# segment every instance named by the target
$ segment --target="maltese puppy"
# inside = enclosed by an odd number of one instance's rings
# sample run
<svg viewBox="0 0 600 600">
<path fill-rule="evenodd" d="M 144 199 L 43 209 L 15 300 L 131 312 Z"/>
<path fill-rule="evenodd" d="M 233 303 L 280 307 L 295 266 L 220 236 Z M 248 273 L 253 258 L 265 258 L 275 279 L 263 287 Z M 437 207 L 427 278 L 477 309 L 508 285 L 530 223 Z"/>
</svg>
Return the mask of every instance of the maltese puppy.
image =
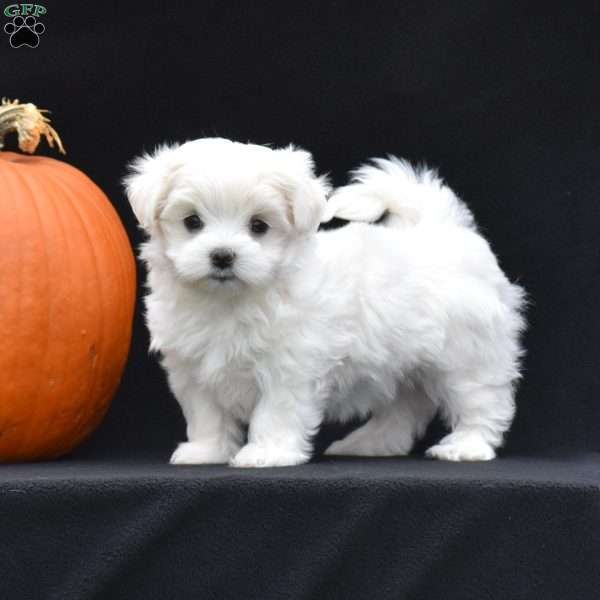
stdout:
<svg viewBox="0 0 600 600">
<path fill-rule="evenodd" d="M 160 352 L 171 389 L 180 404 L 187 423 L 187 441 L 179 445 L 170 459 L 173 464 L 229 463 L 237 467 L 270 467 L 303 464 L 311 457 L 311 439 L 323 421 L 371 417 L 364 425 L 328 448 L 328 454 L 377 456 L 406 455 L 438 410 L 452 431 L 427 452 L 428 456 L 452 461 L 493 459 L 514 415 L 514 385 L 518 377 L 524 291 L 506 279 L 486 241 L 477 231 L 470 211 L 431 170 L 416 170 L 398 159 L 379 160 L 358 170 L 353 184 L 338 190 L 326 204 L 327 180 L 315 176 L 311 154 L 294 147 L 276 149 L 218 139 L 201 139 L 178 146 L 164 146 L 134 161 L 124 183 L 133 211 L 149 237 L 140 253 L 148 268 L 147 322 L 151 335 L 151 349 Z M 319 223 L 335 216 L 356 221 L 338 230 L 318 232 Z"/>
</svg>

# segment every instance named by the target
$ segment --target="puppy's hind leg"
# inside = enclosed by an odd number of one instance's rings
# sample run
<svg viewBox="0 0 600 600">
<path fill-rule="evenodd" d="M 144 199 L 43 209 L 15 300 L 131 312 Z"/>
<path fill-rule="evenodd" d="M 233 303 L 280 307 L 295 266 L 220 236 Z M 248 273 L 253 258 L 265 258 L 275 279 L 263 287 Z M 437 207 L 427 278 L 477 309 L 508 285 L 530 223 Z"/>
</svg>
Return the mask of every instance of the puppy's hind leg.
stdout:
<svg viewBox="0 0 600 600">
<path fill-rule="evenodd" d="M 426 455 L 432 458 L 454 461 L 476 461 L 489 460 L 495 458 L 495 449 L 502 444 L 504 434 L 511 424 L 515 412 L 512 383 L 500 385 L 483 385 L 464 381 L 448 385 L 442 404 L 442 412 L 452 431 L 437 444 L 427 450 Z"/>
<path fill-rule="evenodd" d="M 372 416 L 368 422 L 351 433 L 346 437 L 331 444 L 324 454 L 331 455 L 384 456 L 398 456 L 407 455 L 411 450 L 414 444 L 424 433 L 427 426 L 436 412 L 436 407 L 422 391 L 406 387 L 402 387 L 398 393 L 396 399 L 388 404 L 376 405 L 372 412 Z"/>
</svg>

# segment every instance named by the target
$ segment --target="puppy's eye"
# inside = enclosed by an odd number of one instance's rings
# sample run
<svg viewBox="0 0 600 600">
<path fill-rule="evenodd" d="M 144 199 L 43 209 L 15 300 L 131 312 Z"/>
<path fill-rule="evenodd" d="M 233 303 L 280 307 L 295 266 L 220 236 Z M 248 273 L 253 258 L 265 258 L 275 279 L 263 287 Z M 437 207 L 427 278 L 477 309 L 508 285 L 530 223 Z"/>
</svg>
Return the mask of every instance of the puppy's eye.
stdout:
<svg viewBox="0 0 600 600">
<path fill-rule="evenodd" d="M 269 225 L 261 219 L 255 217 L 250 220 L 250 228 L 253 234 L 262 235 L 266 233 L 269 229 Z"/>
<path fill-rule="evenodd" d="M 192 214 L 183 219 L 183 222 L 187 230 L 191 232 L 193 231 L 197 231 L 201 230 L 204 226 L 203 222 L 198 215 Z"/>
</svg>

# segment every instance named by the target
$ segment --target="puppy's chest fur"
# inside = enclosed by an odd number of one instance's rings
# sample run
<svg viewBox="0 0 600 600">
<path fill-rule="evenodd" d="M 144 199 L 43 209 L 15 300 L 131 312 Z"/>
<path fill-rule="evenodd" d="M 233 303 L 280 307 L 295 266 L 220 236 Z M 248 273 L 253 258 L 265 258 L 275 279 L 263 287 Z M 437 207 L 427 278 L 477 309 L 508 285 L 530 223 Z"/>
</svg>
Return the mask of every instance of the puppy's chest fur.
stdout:
<svg viewBox="0 0 600 600">
<path fill-rule="evenodd" d="M 238 312 L 215 304 L 196 301 L 192 303 L 176 301 L 153 291 L 146 299 L 148 325 L 152 335 L 152 348 L 160 350 L 163 355 L 163 364 L 168 373 L 177 372 L 179 378 L 184 377 L 193 385 L 208 390 L 224 408 L 242 420 L 247 419 L 259 396 L 261 374 L 270 376 L 273 356 L 285 354 L 285 349 L 294 316 L 257 305 Z"/>
<path fill-rule="evenodd" d="M 207 346 L 206 350 L 192 366 L 194 380 L 197 385 L 210 389 L 218 403 L 239 419 L 246 422 L 259 397 L 259 389 L 256 370 L 257 361 L 260 355 L 260 350 L 251 343 L 240 341 L 245 335 L 242 329 L 237 334 L 223 335 L 219 339 L 215 339 Z"/>
</svg>

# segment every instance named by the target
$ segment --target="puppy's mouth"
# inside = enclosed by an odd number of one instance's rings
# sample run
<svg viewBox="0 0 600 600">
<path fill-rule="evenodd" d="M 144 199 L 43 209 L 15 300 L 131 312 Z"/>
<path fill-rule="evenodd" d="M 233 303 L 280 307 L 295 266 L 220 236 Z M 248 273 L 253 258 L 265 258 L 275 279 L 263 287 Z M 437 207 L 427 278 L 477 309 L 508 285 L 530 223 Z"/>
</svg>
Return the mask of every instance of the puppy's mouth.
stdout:
<svg viewBox="0 0 600 600">
<path fill-rule="evenodd" d="M 238 278 L 230 271 L 226 271 L 224 272 L 214 272 L 209 275 L 209 279 L 214 281 L 223 282 L 232 281 Z"/>
</svg>

